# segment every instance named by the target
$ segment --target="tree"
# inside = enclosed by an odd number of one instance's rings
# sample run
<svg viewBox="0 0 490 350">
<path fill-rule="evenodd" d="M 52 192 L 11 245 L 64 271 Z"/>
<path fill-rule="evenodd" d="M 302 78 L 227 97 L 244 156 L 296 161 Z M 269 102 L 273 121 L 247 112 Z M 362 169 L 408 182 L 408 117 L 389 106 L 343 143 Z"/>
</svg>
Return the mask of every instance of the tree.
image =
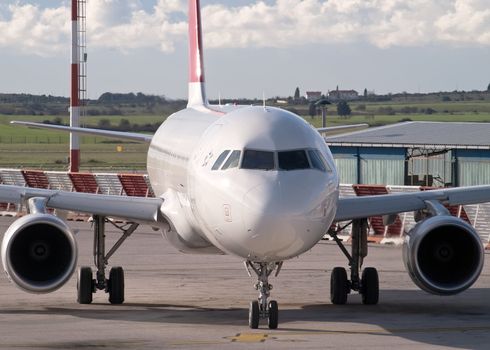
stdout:
<svg viewBox="0 0 490 350">
<path fill-rule="evenodd" d="M 315 104 L 316 103 L 310 103 L 309 106 L 309 114 L 311 117 L 315 117 L 317 113 L 317 108 Z"/>
<path fill-rule="evenodd" d="M 367 95 L 367 88 L 365 88 L 363 94 L 363 95 L 366 99 Z"/>
<path fill-rule="evenodd" d="M 111 126 L 110 120 L 106 119 L 100 119 L 97 124 L 98 128 L 103 129 L 109 129 Z"/>
<path fill-rule="evenodd" d="M 337 105 L 337 114 L 342 117 L 346 117 L 351 115 L 351 109 L 347 102 L 345 101 L 340 101 Z"/>
<path fill-rule="evenodd" d="M 61 117 L 56 117 L 55 119 L 54 117 L 53 124 L 59 125 L 63 125 L 63 121 Z"/>
<path fill-rule="evenodd" d="M 296 87 L 294 95 L 294 100 L 299 100 L 300 98 L 300 92 L 299 87 Z"/>
<path fill-rule="evenodd" d="M 123 118 L 122 120 L 121 118 L 118 129 L 123 131 L 127 131 L 131 130 L 131 125 L 128 119 Z"/>
<path fill-rule="evenodd" d="M 490 93 L 490 82 L 487 87 L 487 91 L 489 91 Z"/>
</svg>

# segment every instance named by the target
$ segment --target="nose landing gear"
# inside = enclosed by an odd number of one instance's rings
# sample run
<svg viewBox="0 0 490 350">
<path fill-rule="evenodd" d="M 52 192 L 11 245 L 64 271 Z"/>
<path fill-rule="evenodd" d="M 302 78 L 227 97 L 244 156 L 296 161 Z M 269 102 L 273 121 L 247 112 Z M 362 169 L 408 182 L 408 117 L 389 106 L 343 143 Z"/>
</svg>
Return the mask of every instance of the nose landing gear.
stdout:
<svg viewBox="0 0 490 350">
<path fill-rule="evenodd" d="M 250 268 L 254 271 L 258 278 L 258 281 L 255 285 L 255 289 L 259 291 L 259 296 L 257 300 L 251 302 L 249 308 L 249 325 L 253 330 L 258 328 L 260 319 L 267 319 L 269 329 L 276 329 L 278 326 L 278 303 L 274 300 L 267 301 L 270 296 L 270 290 L 274 287 L 267 281 L 272 272 L 277 269 L 275 276 L 279 274 L 282 266 L 282 262 L 266 263 L 258 263 L 248 261 L 244 263 L 250 276 Z"/>
</svg>

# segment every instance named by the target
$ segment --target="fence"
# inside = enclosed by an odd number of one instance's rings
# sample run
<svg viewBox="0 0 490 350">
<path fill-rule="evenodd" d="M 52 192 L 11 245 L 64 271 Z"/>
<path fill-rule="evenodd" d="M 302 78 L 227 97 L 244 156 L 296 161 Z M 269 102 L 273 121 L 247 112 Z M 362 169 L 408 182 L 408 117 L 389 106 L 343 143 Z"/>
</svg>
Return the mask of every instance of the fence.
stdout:
<svg viewBox="0 0 490 350">
<path fill-rule="evenodd" d="M 71 173 L 56 171 L 49 171 L 10 169 L 0 169 L 0 183 L 8 185 L 24 186 L 57 190 L 114 195 L 145 197 L 151 197 L 155 196 L 147 175 L 143 174 L 87 173 Z M 394 225 L 384 226 L 381 217 L 369 217 L 370 228 L 369 237 L 370 242 L 385 243 L 400 243 L 404 236 L 415 224 L 413 212 L 407 212 L 398 214 Z M 477 231 L 485 244 L 490 248 L 490 202 L 472 205 L 458 206 L 449 208 L 451 213 L 469 222 Z M 412 192 L 426 190 L 427 188 L 412 186 L 357 185 L 342 184 L 340 188 L 340 195 L 344 197 L 370 195 L 380 195 L 389 193 Z M 8 203 L 0 203 L 0 210 L 11 214 L 17 210 L 16 206 Z M 350 226 L 339 234 L 347 240 L 350 235 Z M 340 228 L 345 223 L 339 223 Z"/>
<path fill-rule="evenodd" d="M 370 227 L 369 240 L 373 242 L 388 243 L 400 243 L 406 233 L 410 231 L 416 223 L 414 219 L 414 212 L 407 212 L 398 214 L 394 225 L 386 226 L 382 225 L 382 216 L 369 218 Z M 490 248 L 490 203 L 481 203 L 479 204 L 460 206 L 455 206 L 448 208 L 452 215 L 459 217 L 468 222 L 476 229 L 487 248 Z M 347 197 L 351 196 L 376 195 L 380 195 L 390 193 L 415 192 L 428 189 L 424 187 L 412 186 L 394 186 L 372 185 L 358 185 L 342 184 L 340 187 L 340 196 Z M 344 238 L 348 238 L 350 234 L 350 228 L 344 233 Z M 345 223 L 340 223 L 341 226 Z"/>
</svg>

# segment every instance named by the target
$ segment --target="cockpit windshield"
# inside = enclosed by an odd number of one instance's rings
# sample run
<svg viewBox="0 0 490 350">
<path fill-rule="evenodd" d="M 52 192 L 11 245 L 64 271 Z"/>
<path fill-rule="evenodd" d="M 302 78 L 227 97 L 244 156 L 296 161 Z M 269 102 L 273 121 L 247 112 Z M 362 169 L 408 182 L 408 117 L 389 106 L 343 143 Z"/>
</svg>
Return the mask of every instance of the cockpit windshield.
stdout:
<svg viewBox="0 0 490 350">
<path fill-rule="evenodd" d="M 278 152 L 278 160 L 279 170 L 292 170 L 307 169 L 311 168 L 305 150 L 293 150 L 291 151 L 284 151 Z"/>
<path fill-rule="evenodd" d="M 230 152 L 230 150 L 226 150 L 222 152 L 215 162 L 212 167 L 212 170 L 217 170 L 222 164 Z"/>
<path fill-rule="evenodd" d="M 238 167 L 239 162 L 241 153 L 239 150 L 234 150 L 226 161 L 222 168 L 222 170 Z"/>
<path fill-rule="evenodd" d="M 281 151 L 276 152 L 272 151 L 256 150 L 244 149 L 240 168 L 254 170 L 267 170 L 286 171 L 310 169 L 315 169 L 324 172 L 331 172 L 332 170 L 321 153 L 318 149 L 301 149 Z M 211 169 L 216 170 L 220 169 L 223 170 L 239 167 L 242 151 L 238 150 L 225 150 L 217 158 Z"/>
<path fill-rule="evenodd" d="M 323 171 L 326 171 L 326 164 L 322 159 L 321 155 L 318 150 L 308 150 L 308 154 L 313 168 Z"/>
<path fill-rule="evenodd" d="M 241 167 L 242 169 L 246 169 L 271 170 L 275 168 L 274 156 L 274 152 L 253 150 L 246 150 L 245 149 Z"/>
</svg>

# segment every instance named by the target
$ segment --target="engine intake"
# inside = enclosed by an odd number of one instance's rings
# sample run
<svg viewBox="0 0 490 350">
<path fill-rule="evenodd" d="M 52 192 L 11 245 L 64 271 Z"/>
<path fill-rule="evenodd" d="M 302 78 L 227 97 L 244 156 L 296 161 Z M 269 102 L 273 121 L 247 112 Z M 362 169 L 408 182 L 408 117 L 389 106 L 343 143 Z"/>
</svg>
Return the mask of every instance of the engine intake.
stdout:
<svg viewBox="0 0 490 350">
<path fill-rule="evenodd" d="M 422 289 L 433 294 L 442 295 L 450 295 L 459 293 L 470 287 L 478 278 L 482 270 L 484 258 L 484 249 L 480 237 L 471 225 L 456 217 L 445 215 L 440 215 L 427 218 L 420 222 L 407 234 L 404 245 L 403 254 L 405 265 L 414 283 Z"/>
<path fill-rule="evenodd" d="M 56 216 L 48 214 L 31 214 L 18 219 L 9 227 L 4 236 L 2 244 L 2 260 L 4 268 L 12 282 L 25 291 L 33 293 L 46 293 L 54 291 L 64 285 L 72 275 L 76 266 L 78 252 L 75 237 L 66 223 Z"/>
</svg>

